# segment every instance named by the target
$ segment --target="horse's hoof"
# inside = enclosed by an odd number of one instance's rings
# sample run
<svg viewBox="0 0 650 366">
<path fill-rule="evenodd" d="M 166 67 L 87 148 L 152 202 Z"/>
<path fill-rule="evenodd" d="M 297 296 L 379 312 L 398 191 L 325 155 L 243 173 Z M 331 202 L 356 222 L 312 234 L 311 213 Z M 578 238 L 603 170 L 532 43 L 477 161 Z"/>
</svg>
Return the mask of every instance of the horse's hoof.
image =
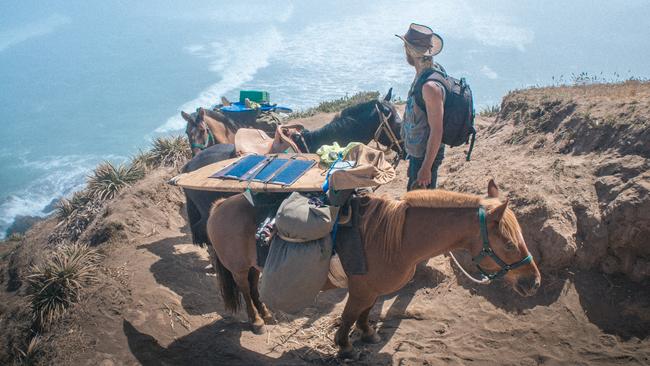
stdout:
<svg viewBox="0 0 650 366">
<path fill-rule="evenodd" d="M 265 316 L 264 315 L 263 319 L 265 323 L 266 324 L 268 325 L 275 324 L 275 321 L 272 315 L 270 314 L 269 314 Z"/>
<path fill-rule="evenodd" d="M 337 357 L 341 360 L 350 360 L 357 361 L 359 358 L 360 353 L 356 351 L 351 347 L 348 349 L 343 349 L 339 350 Z"/>
<path fill-rule="evenodd" d="M 361 340 L 366 343 L 375 344 L 380 343 L 381 341 L 381 337 L 376 333 L 378 332 L 374 332 L 372 335 L 364 336 L 361 337 Z"/>
<path fill-rule="evenodd" d="M 254 334 L 258 335 L 262 335 L 266 333 L 266 331 L 265 324 L 258 325 L 254 324 L 252 324 L 252 330 Z"/>
</svg>

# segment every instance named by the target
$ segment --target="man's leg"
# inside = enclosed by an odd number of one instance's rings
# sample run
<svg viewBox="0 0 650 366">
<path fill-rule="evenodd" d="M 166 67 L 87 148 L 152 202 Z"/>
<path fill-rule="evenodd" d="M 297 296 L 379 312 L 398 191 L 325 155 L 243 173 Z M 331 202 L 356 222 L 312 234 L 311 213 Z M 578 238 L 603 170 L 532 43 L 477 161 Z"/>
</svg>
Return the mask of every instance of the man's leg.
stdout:
<svg viewBox="0 0 650 366">
<path fill-rule="evenodd" d="M 414 189 L 413 185 L 416 183 L 418 173 L 423 161 L 423 159 L 408 156 L 409 165 L 407 173 L 408 176 L 407 191 L 413 190 Z"/>
</svg>

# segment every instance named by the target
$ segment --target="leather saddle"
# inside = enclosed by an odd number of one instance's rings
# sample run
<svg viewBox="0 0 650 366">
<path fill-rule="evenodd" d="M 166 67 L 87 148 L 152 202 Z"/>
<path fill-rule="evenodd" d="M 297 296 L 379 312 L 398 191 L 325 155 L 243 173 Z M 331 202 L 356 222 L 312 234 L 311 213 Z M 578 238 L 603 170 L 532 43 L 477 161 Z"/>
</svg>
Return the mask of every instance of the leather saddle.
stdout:
<svg viewBox="0 0 650 366">
<path fill-rule="evenodd" d="M 236 152 L 239 155 L 254 153 L 259 154 L 281 153 L 286 152 L 300 153 L 302 152 L 291 138 L 295 134 L 299 134 L 304 130 L 304 126 L 295 124 L 297 125 L 277 126 L 274 138 L 269 137 L 264 131 L 258 129 L 242 128 L 237 130 L 234 140 Z"/>
</svg>

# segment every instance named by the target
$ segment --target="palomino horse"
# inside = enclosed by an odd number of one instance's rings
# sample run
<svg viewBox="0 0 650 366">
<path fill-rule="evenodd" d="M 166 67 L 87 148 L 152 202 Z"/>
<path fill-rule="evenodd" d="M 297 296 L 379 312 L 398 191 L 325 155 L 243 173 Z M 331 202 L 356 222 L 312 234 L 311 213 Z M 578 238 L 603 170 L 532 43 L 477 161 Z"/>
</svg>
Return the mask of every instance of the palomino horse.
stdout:
<svg viewBox="0 0 650 366">
<path fill-rule="evenodd" d="M 362 341 L 374 343 L 381 340 L 368 322 L 369 312 L 379 296 L 398 291 L 413 277 L 417 264 L 429 258 L 457 249 L 466 249 L 471 253 L 480 269 L 492 277 L 503 277 L 521 296 L 531 296 L 539 288 L 541 276 L 526 246 L 516 217 L 508 207 L 508 201 L 502 202 L 498 199 L 499 192 L 494 182 L 489 180 L 487 197 L 436 190 L 418 190 L 406 193 L 401 200 L 372 196 L 365 197 L 362 207 L 360 228 L 365 248 L 368 272 L 363 275 L 353 275 L 348 278 L 349 296 L 343 312 L 341 325 L 335 336 L 340 356 L 345 358 L 355 355 L 348 335 L 354 322 L 362 332 Z M 257 287 L 260 270 L 256 264 L 254 209 L 241 194 L 215 202 L 208 220 L 208 235 L 217 256 L 213 264 L 220 278 L 221 291 L 227 309 L 236 311 L 240 305 L 239 291 L 243 296 L 249 318 L 256 334 L 263 333 L 265 321 L 271 318 L 268 308 L 260 301 Z"/>
</svg>

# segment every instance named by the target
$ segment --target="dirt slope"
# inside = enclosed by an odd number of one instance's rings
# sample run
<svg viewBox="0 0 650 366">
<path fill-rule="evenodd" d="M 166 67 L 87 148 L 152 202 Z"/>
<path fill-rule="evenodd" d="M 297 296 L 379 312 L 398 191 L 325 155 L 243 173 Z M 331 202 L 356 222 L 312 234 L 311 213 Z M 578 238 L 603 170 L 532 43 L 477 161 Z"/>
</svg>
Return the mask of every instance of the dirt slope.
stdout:
<svg viewBox="0 0 650 366">
<path fill-rule="evenodd" d="M 380 299 L 372 313 L 383 341 L 376 345 L 355 344 L 362 352 L 359 364 L 440 365 L 514 365 L 563 364 L 579 365 L 650 364 L 650 294 L 646 275 L 633 269 L 647 258 L 647 242 L 634 241 L 648 231 L 647 214 L 647 152 L 630 133 L 630 144 L 586 151 L 576 148 L 587 144 L 578 138 L 566 141 L 562 130 L 588 99 L 573 97 L 579 90 L 567 90 L 576 105 L 554 128 L 530 131 L 516 141 L 511 138 L 540 117 L 524 117 L 537 107 L 554 116 L 564 103 L 545 108 L 543 102 L 560 90 L 531 90 L 508 95 L 496 120 L 479 118 L 480 138 L 472 162 L 464 162 L 462 148 L 449 149 L 440 175 L 444 188 L 484 194 L 488 178 L 493 176 L 509 196 L 524 228 L 526 238 L 544 273 L 542 287 L 536 297 L 522 298 L 498 283 L 479 287 L 459 276 L 446 257 L 433 258 L 402 291 Z M 276 314 L 277 324 L 269 326 L 267 335 L 254 336 L 246 326 L 244 313 L 227 314 L 218 295 L 216 279 L 206 274 L 207 251 L 192 244 L 185 225 L 183 199 L 179 189 L 163 183 L 175 172 L 161 168 L 126 190 L 108 205 L 104 214 L 90 226 L 82 240 L 92 241 L 105 255 L 98 284 L 89 288 L 85 297 L 56 328 L 45 335 L 43 364 L 98 365 L 170 365 L 337 364 L 332 340 L 347 292 L 341 289 L 320 294 L 315 305 L 296 316 Z M 8 330 L 0 339 L 0 360 L 7 360 L 25 334 L 26 307 L 24 277 L 27 264 L 37 261 L 54 223 L 46 220 L 35 227 L 16 248 L 4 248 L 0 262 L 0 328 Z M 406 164 L 400 164 L 398 179 L 380 190 L 395 197 L 403 194 Z M 637 106 L 650 100 L 647 84 L 636 89 Z M 305 120 L 314 125 L 328 121 L 327 115 Z M 603 91 L 596 104 L 600 107 L 611 91 Z M 623 257 L 633 258 L 630 272 Z M 628 236 L 617 232 L 627 227 Z"/>
</svg>

